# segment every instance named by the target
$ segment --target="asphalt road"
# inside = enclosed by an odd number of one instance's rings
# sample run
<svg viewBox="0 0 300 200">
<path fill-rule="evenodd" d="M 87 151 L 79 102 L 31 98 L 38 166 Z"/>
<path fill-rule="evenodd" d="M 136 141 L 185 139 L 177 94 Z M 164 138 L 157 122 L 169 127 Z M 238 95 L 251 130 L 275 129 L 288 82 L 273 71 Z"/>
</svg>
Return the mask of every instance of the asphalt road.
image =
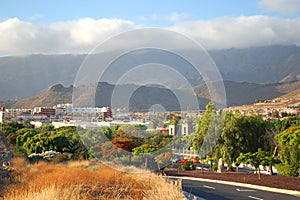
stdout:
<svg viewBox="0 0 300 200">
<path fill-rule="evenodd" d="M 195 195 L 201 198 L 197 198 L 197 200 L 203 200 L 201 199 L 212 200 L 250 200 L 300 200 L 300 197 L 278 193 L 259 190 L 246 188 L 242 187 L 228 185 L 208 182 L 198 181 L 186 180 L 182 180 L 182 187 L 184 192 L 185 190 L 187 198 L 193 200 Z"/>
</svg>

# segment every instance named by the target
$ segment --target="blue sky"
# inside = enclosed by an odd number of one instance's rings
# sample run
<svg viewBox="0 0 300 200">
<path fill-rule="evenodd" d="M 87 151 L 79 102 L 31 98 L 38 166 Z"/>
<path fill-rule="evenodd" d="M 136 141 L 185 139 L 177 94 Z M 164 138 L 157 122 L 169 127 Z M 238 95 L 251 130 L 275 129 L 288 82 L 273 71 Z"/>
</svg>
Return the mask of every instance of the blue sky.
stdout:
<svg viewBox="0 0 300 200">
<path fill-rule="evenodd" d="M 187 1 L 179 0 L 111 0 L 107 1 L 95 0 L 84 0 L 79 1 L 69 0 L 29 0 L 23 1 L 15 0 L 11 0 L 4 3 L 2 1 L 0 16 L 1 21 L 11 18 L 16 17 L 22 20 L 37 23 L 45 24 L 60 21 L 65 21 L 74 20 L 87 17 L 98 19 L 101 18 L 116 18 L 129 20 L 149 26 L 162 26 L 170 24 L 165 18 L 175 13 L 184 15 L 185 20 L 205 20 L 223 16 L 229 16 L 234 17 L 256 15 L 264 15 L 293 18 L 299 16 L 299 12 L 285 13 L 271 11 L 259 5 L 259 1 L 255 0 L 191 0 Z"/>
<path fill-rule="evenodd" d="M 248 1 L 234 0 L 220 0 L 200 1 L 195 0 L 191 1 L 173 0 L 152 0 L 148 1 L 134 0 L 112 0 L 108 1 L 90 0 L 85 1 L 63 0 L 65 1 L 57 0 L 44 1 L 30 0 L 22 1 L 16 0 L 12 0 L 2 4 L 1 15 L 2 20 L 8 18 L 17 17 L 23 20 L 35 21 L 42 23 L 49 23 L 58 21 L 73 20 L 86 17 L 97 18 L 118 18 L 130 20 L 138 22 L 144 22 L 148 25 L 148 20 L 151 21 L 151 16 L 157 15 L 162 16 L 168 16 L 174 13 L 187 13 L 191 19 L 207 19 L 222 16 L 228 16 L 251 15 L 261 13 L 261 9 L 257 6 L 256 2 L 252 0 Z M 154 26 L 156 23 L 150 24 Z"/>
<path fill-rule="evenodd" d="M 299 34 L 300 30 L 300 0 L 190 0 L 186 1 L 180 0 L 86 0 L 76 1 L 72 0 L 29 0 L 23 1 L 7 0 L 1 3 L 0 12 L 0 54 L 14 54 L 41 53 L 87 52 L 98 42 L 112 35 L 137 28 L 148 27 L 158 27 L 171 29 L 186 34 L 202 43 L 206 47 L 212 49 L 243 47 L 276 44 L 300 44 Z"/>
</svg>

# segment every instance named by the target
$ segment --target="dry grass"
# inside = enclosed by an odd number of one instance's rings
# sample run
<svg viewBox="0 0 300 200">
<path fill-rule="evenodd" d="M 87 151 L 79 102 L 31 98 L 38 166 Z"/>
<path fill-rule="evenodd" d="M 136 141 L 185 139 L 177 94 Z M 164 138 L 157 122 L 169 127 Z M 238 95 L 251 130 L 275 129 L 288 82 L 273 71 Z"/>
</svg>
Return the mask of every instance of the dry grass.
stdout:
<svg viewBox="0 0 300 200">
<path fill-rule="evenodd" d="M 181 190 L 177 187 L 163 180 L 162 178 L 150 173 L 130 174 L 111 169 L 101 164 L 93 165 L 86 161 L 80 162 L 71 162 L 67 164 L 56 164 L 40 162 L 39 164 L 30 165 L 20 158 L 16 158 L 12 161 L 14 170 L 12 174 L 12 179 L 8 185 L 0 195 L 0 199 L 15 200 L 36 200 L 40 199 L 47 200 L 57 200 L 102 199 L 180 199 L 182 196 Z"/>
<path fill-rule="evenodd" d="M 173 200 L 183 199 L 183 194 L 181 188 L 181 181 L 177 182 L 170 182 L 162 181 L 163 178 L 152 173 L 147 173 L 149 174 L 140 174 L 137 176 L 139 180 L 144 180 L 151 188 L 152 189 L 146 191 L 145 194 L 145 198 L 143 199 L 160 200 L 164 199 Z"/>
</svg>

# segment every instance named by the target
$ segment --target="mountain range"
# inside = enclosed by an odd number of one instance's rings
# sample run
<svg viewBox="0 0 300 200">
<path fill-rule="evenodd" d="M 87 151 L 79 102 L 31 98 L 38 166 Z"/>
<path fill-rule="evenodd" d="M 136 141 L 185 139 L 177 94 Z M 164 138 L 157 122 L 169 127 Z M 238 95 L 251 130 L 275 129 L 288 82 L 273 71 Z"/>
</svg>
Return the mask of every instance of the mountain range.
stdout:
<svg viewBox="0 0 300 200">
<path fill-rule="evenodd" d="M 227 106 L 253 103 L 257 99 L 271 99 L 288 93 L 299 88 L 300 72 L 300 48 L 297 46 L 277 46 L 256 47 L 240 49 L 231 49 L 210 51 L 208 52 L 218 68 L 223 79 L 227 97 Z M 73 86 L 76 74 L 87 55 L 83 54 L 77 55 L 46 55 L 36 54 L 36 55 L 0 57 L 0 70 L 1 74 L 0 85 L 0 101 L 8 107 L 26 107 L 36 105 L 51 106 L 57 102 L 64 103 L 72 101 Z M 136 97 L 131 102 L 144 100 L 144 104 L 149 104 L 154 103 L 153 96 L 157 96 L 162 97 L 154 102 L 170 102 L 170 98 L 166 99 L 164 95 L 171 94 L 172 90 L 177 90 L 186 95 L 187 93 L 184 88 L 167 89 L 151 86 L 138 87 L 130 84 L 125 84 L 126 89 L 132 87 L 139 88 L 139 93 L 148 98 L 141 98 L 136 91 Z M 200 78 L 194 78 L 195 74 L 192 68 L 186 66 L 182 63 L 177 68 L 180 73 L 185 75 L 192 85 L 198 98 L 205 104 L 209 99 L 209 94 L 205 82 Z M 178 65 L 179 61 L 170 57 L 172 56 L 164 53 L 163 57 L 158 59 L 168 60 L 169 66 Z M 100 94 L 107 97 L 115 83 L 108 83 Z M 128 56 L 122 61 L 125 69 L 132 61 L 133 57 Z M 110 73 L 117 77 L 122 77 L 122 70 L 116 70 Z M 148 51 L 139 52 L 139 58 L 143 60 Z M 138 74 L 141 79 L 146 78 L 149 74 Z M 102 98 L 102 101 L 107 103 L 108 99 Z M 152 92 L 152 96 L 146 95 Z"/>
</svg>

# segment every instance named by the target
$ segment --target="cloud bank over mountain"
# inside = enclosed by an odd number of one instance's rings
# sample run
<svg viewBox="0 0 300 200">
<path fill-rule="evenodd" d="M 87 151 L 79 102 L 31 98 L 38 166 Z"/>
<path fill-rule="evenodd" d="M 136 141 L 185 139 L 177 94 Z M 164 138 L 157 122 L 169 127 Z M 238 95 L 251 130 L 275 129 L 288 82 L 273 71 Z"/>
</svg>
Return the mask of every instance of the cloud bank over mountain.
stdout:
<svg viewBox="0 0 300 200">
<path fill-rule="evenodd" d="M 120 19 L 112 19 L 104 18 L 100 19 L 86 18 L 70 21 L 64 21 L 48 24 L 35 24 L 21 20 L 17 18 L 11 18 L 0 22 L 0 55 L 7 55 L 39 53 L 44 53 L 48 54 L 57 53 L 88 53 L 98 45 L 109 38 L 122 32 L 145 27 L 143 24 L 138 24 L 132 21 Z M 227 17 L 221 17 L 208 20 L 198 20 L 190 21 L 177 19 L 186 16 L 177 15 L 173 25 L 166 27 L 162 27 L 185 34 L 200 43 L 207 49 L 214 49 L 235 48 L 259 46 L 278 44 L 287 45 L 300 44 L 300 39 L 299 35 L 300 29 L 300 18 L 291 19 L 279 18 L 261 15 L 253 16 Z M 268 0 L 261 0 L 261 6 L 268 6 Z M 279 6 L 281 1 L 277 0 Z M 137 38 L 132 38 L 133 42 Z M 276 6 L 273 2 L 272 6 Z"/>
<path fill-rule="evenodd" d="M 22 21 L 17 18 L 12 18 L 0 23 L 0 54 L 13 54 L 36 53 L 79 53 L 88 52 L 98 44 L 109 37 L 121 32 L 138 28 L 138 25 L 136 25 L 132 22 L 119 19 L 101 19 L 97 20 L 90 18 L 81 19 L 74 21 L 67 21 L 59 22 L 47 25 L 36 25 L 28 22 Z"/>
</svg>

